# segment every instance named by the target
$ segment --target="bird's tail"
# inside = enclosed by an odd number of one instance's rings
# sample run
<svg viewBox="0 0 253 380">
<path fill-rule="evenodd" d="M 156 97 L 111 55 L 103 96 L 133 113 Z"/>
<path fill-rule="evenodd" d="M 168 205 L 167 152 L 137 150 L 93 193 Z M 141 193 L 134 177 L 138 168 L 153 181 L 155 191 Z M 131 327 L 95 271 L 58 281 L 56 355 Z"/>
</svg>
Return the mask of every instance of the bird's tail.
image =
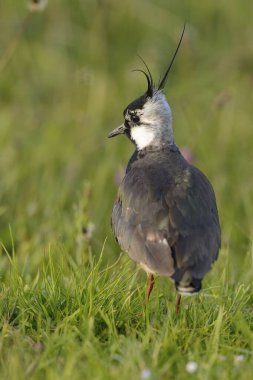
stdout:
<svg viewBox="0 0 253 380">
<path fill-rule="evenodd" d="M 191 278 L 191 282 L 186 283 L 184 282 L 176 282 L 175 285 L 178 293 L 182 295 L 193 295 L 197 293 L 201 290 L 202 285 L 201 283 L 202 279 Z"/>
</svg>

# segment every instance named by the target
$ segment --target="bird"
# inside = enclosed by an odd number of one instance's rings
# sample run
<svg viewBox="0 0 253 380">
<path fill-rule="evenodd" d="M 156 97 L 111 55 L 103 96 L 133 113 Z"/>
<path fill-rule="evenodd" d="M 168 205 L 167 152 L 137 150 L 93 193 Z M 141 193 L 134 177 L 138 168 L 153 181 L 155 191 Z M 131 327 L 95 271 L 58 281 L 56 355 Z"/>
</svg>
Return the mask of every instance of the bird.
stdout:
<svg viewBox="0 0 253 380">
<path fill-rule="evenodd" d="M 147 82 L 147 89 L 145 93 L 130 103 L 125 109 L 123 115 L 125 122 L 108 134 L 109 139 L 123 133 L 134 145 L 135 149 L 127 165 L 125 175 L 120 185 L 113 207 L 111 221 L 113 233 L 122 250 L 126 252 L 130 258 L 146 271 L 148 277 L 146 296 L 148 300 L 152 291 L 156 276 L 162 276 L 170 279 L 174 282 L 176 290 L 176 315 L 180 309 L 181 296 L 197 294 L 201 290 L 203 278 L 211 269 L 218 256 L 221 244 L 221 231 L 215 194 L 211 184 L 203 173 L 184 158 L 174 140 L 171 109 L 164 93 L 164 89 L 169 73 L 182 41 L 185 29 L 185 25 L 172 59 L 161 80 L 156 85 L 145 61 L 140 57 L 145 66 L 145 70 L 136 70 L 145 75 Z"/>
</svg>

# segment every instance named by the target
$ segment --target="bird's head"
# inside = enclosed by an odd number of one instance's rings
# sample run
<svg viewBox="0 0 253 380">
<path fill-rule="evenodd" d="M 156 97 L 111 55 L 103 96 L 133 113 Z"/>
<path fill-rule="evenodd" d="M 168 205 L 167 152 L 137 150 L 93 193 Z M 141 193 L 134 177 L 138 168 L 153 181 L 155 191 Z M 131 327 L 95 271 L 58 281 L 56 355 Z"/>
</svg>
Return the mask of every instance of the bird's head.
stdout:
<svg viewBox="0 0 253 380">
<path fill-rule="evenodd" d="M 142 72 L 145 76 L 147 81 L 147 89 L 144 95 L 141 96 L 129 104 L 124 111 L 124 123 L 112 131 L 108 136 L 110 138 L 120 134 L 126 134 L 136 146 L 139 151 L 149 146 L 160 147 L 174 142 L 172 126 L 172 117 L 170 107 L 163 92 L 167 77 L 180 46 L 183 36 L 185 28 L 184 26 L 177 48 L 169 65 L 163 77 L 157 86 L 154 84 L 152 76 L 149 69 L 144 61 L 143 62 L 146 67 L 147 71 L 141 70 L 134 70 Z"/>
</svg>

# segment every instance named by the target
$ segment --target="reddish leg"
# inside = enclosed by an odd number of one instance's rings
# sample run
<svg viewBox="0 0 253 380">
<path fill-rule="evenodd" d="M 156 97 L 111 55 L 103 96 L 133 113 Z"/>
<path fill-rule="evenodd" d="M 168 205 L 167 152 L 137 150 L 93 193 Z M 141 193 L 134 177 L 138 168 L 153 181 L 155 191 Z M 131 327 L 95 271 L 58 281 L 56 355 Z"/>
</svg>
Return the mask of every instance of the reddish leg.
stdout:
<svg viewBox="0 0 253 380">
<path fill-rule="evenodd" d="M 176 313 L 178 316 L 180 307 L 181 299 L 181 295 L 177 293 L 176 300 Z"/>
<path fill-rule="evenodd" d="M 151 293 L 154 286 L 154 278 L 153 274 L 148 274 L 147 287 L 147 299 L 149 299 Z"/>
</svg>

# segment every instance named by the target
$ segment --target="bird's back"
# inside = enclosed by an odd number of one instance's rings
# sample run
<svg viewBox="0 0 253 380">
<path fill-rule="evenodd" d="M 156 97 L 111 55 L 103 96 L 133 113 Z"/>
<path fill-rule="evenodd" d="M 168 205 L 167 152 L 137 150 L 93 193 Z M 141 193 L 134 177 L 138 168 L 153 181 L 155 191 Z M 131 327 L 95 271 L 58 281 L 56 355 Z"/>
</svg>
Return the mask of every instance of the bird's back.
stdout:
<svg viewBox="0 0 253 380">
<path fill-rule="evenodd" d="M 175 144 L 159 150 L 148 150 L 134 154 L 129 162 L 125 176 L 120 187 L 117 199 L 114 204 L 112 216 L 112 224 L 115 236 L 123 250 L 127 252 L 132 259 L 143 266 L 148 271 L 173 278 L 180 293 L 192 293 L 200 290 L 202 277 L 210 270 L 212 263 L 216 260 L 220 244 L 220 228 L 214 192 L 211 185 L 205 176 L 196 168 L 192 166 L 184 159 Z"/>
</svg>

